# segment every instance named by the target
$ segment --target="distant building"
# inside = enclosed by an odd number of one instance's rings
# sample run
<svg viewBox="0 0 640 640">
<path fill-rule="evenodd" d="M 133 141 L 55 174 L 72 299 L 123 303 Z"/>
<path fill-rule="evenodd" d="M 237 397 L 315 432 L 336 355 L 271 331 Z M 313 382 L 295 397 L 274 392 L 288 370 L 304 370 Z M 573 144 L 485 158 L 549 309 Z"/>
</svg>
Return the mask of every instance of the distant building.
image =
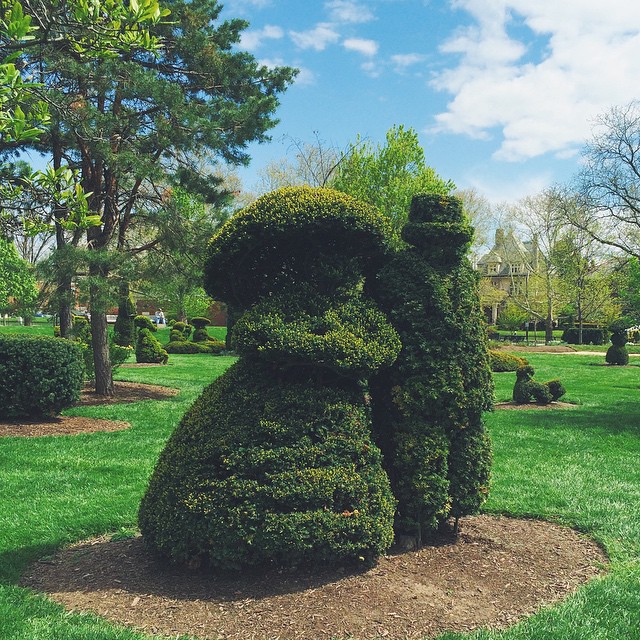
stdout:
<svg viewBox="0 0 640 640">
<path fill-rule="evenodd" d="M 507 294 L 503 303 L 495 302 L 487 309 L 487 320 L 492 324 L 496 324 L 500 307 L 510 296 L 524 291 L 527 284 L 528 277 L 534 272 L 538 270 L 540 257 L 537 239 L 534 237 L 533 241 L 524 242 L 517 238 L 511 230 L 506 233 L 503 229 L 497 229 L 494 244 L 490 251 L 481 257 L 476 264 L 476 268 L 482 278 L 486 278 L 494 288 Z"/>
</svg>

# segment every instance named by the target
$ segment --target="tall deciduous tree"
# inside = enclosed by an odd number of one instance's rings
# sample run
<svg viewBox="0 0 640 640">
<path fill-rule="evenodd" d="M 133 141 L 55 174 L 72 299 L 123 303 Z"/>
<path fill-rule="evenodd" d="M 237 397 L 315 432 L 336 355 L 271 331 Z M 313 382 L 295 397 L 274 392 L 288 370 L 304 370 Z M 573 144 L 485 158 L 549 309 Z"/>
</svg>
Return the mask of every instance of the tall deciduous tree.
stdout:
<svg viewBox="0 0 640 640">
<path fill-rule="evenodd" d="M 4 312 L 11 309 L 31 318 L 37 299 L 37 292 L 36 281 L 31 268 L 27 262 L 20 258 L 12 242 L 0 237 L 0 309 Z"/>
<path fill-rule="evenodd" d="M 171 21 L 155 24 L 153 34 L 161 45 L 151 52 L 142 48 L 116 52 L 108 57 L 88 58 L 81 52 L 46 46 L 26 53 L 24 64 L 42 80 L 49 101 L 53 124 L 37 148 L 53 155 L 54 163 L 65 161 L 79 172 L 80 183 L 88 198 L 88 209 L 100 222 L 87 230 L 86 241 L 90 254 L 88 272 L 97 393 L 111 396 L 113 389 L 107 345 L 106 303 L 102 285 L 113 267 L 111 251 L 138 253 L 155 244 L 156 239 L 136 247 L 130 242 L 141 212 L 147 217 L 162 209 L 162 198 L 168 184 L 184 184 L 189 190 L 204 192 L 208 199 L 216 198 L 210 180 L 197 171 L 203 157 L 241 164 L 248 161 L 246 146 L 249 142 L 267 140 L 267 132 L 276 122 L 273 116 L 280 94 L 295 75 L 289 67 L 272 69 L 259 65 L 251 55 L 234 49 L 247 22 L 239 20 L 219 21 L 221 6 L 216 0 L 168 0 L 164 4 L 171 12 Z M 57 32 L 65 38 L 64 21 Z"/>
<path fill-rule="evenodd" d="M 592 138 L 584 150 L 584 166 L 577 179 L 578 191 L 589 215 L 575 218 L 571 222 L 594 239 L 636 257 L 640 257 L 640 101 L 636 100 L 623 106 L 613 108 L 598 119 Z M 600 223 L 596 226 L 590 223 L 595 219 Z"/>
<path fill-rule="evenodd" d="M 417 133 L 411 128 L 406 129 L 402 126 L 394 126 L 387 132 L 385 145 L 374 146 L 358 137 L 349 154 L 339 165 L 332 187 L 375 206 L 391 220 L 397 245 L 401 243 L 400 231 L 407 219 L 412 197 L 417 193 L 449 194 L 456 188 L 452 181 L 441 178 L 433 168 L 427 165 L 424 152 L 419 143 Z"/>
</svg>

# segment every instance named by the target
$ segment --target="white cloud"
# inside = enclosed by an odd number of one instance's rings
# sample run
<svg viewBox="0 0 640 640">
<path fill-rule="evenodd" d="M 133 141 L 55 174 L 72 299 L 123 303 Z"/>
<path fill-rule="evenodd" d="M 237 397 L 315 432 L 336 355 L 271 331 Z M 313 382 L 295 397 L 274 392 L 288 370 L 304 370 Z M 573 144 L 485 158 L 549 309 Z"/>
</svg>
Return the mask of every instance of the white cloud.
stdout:
<svg viewBox="0 0 640 640">
<path fill-rule="evenodd" d="M 357 38 L 349 38 L 343 41 L 343 47 L 348 50 L 357 52 L 368 57 L 372 57 L 376 55 L 379 47 L 378 43 L 374 40 Z"/>
<path fill-rule="evenodd" d="M 482 138 L 490 137 L 497 130 L 501 132 L 502 143 L 495 157 L 502 160 L 521 160 L 552 152 L 561 157 L 569 156 L 589 136 L 592 119 L 612 105 L 625 103 L 637 97 L 636 81 L 640 74 L 640 3 L 630 3 L 625 0 L 562 0 L 453 0 L 452 5 L 469 13 L 476 23 L 455 33 L 442 47 L 443 53 L 459 56 L 458 64 L 435 75 L 431 85 L 453 95 L 446 111 L 437 115 L 435 129 Z M 519 26 L 518 33 L 528 29 L 527 40 L 535 42 L 535 49 L 512 35 L 514 23 Z"/>
<path fill-rule="evenodd" d="M 261 46 L 264 40 L 273 39 L 279 39 L 283 37 L 284 33 L 283 29 L 277 26 L 267 25 L 265 27 L 259 30 L 250 30 L 242 32 L 241 35 L 240 47 L 245 50 L 250 51 L 255 51 Z"/>
<path fill-rule="evenodd" d="M 325 8 L 329 11 L 331 20 L 344 23 L 363 23 L 371 21 L 375 18 L 372 12 L 368 7 L 353 0 L 333 0 L 325 3 Z"/>
<path fill-rule="evenodd" d="M 425 56 L 423 54 L 413 53 L 407 54 L 397 54 L 391 56 L 391 61 L 394 66 L 396 72 L 400 73 L 404 73 L 408 68 L 425 60 Z"/>
<path fill-rule="evenodd" d="M 302 49 L 313 49 L 317 51 L 322 51 L 330 44 L 336 43 L 340 38 L 339 33 L 335 30 L 333 25 L 329 23 L 318 23 L 316 27 L 310 30 L 300 32 L 290 31 L 289 34 L 296 46 Z"/>
</svg>

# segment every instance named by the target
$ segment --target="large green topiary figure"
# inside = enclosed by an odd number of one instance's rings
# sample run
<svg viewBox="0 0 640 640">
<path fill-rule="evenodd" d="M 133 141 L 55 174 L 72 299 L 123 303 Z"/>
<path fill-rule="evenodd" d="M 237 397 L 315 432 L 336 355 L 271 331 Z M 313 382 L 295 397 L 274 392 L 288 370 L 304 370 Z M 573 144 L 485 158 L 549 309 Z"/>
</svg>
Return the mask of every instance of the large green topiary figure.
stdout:
<svg viewBox="0 0 640 640">
<path fill-rule="evenodd" d="M 117 317 L 114 326 L 113 339 L 116 344 L 123 347 L 129 347 L 134 345 L 135 341 L 135 332 L 134 319 L 136 315 L 136 307 L 132 296 L 128 289 L 126 282 L 121 289 L 121 295 L 119 304 Z"/>
<path fill-rule="evenodd" d="M 134 322 L 137 330 L 136 347 L 136 362 L 141 363 L 147 363 L 166 364 L 168 360 L 168 354 L 159 341 L 153 334 L 155 327 L 148 317 L 140 315 L 135 317 Z"/>
<path fill-rule="evenodd" d="M 263 196 L 223 226 L 210 243 L 206 273 L 208 293 L 242 312 L 234 328 L 234 345 L 241 359 L 211 384 L 186 414 L 161 455 L 140 508 L 139 523 L 147 544 L 175 562 L 223 567 L 240 567 L 274 561 L 283 564 L 371 559 L 390 547 L 395 504 L 377 446 L 372 442 L 370 415 L 364 382 L 377 369 L 392 364 L 401 346 L 396 333 L 362 289 L 363 280 L 382 260 L 389 231 L 386 221 L 370 207 L 332 190 L 289 187 Z"/>
<path fill-rule="evenodd" d="M 619 320 L 613 323 L 610 329 L 612 333 L 611 338 L 612 345 L 607 350 L 605 358 L 607 363 L 613 365 L 618 365 L 623 366 L 628 365 L 629 359 L 629 354 L 626 347 L 627 337 L 627 328 L 624 321 Z"/>
<path fill-rule="evenodd" d="M 402 231 L 402 237 L 408 246 L 397 253 L 381 271 L 371 286 L 372 293 L 399 333 L 403 348 L 394 366 L 371 380 L 376 441 L 381 446 L 394 493 L 399 502 L 396 523 L 397 532 L 418 539 L 451 516 L 455 518 L 475 512 L 487 497 L 491 456 L 489 440 L 483 424 L 482 412 L 492 407 L 493 388 L 487 351 L 486 331 L 478 297 L 477 279 L 466 256 L 473 232 L 463 216 L 461 202 L 455 198 L 423 193 L 413 198 L 408 221 Z"/>
</svg>

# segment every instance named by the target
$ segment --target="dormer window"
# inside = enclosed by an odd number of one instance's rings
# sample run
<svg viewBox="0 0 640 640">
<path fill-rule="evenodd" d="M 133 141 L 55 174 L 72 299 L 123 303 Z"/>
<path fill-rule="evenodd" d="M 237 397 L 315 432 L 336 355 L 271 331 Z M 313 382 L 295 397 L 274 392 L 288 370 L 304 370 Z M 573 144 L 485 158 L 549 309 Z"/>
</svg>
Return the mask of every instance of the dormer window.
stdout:
<svg viewBox="0 0 640 640">
<path fill-rule="evenodd" d="M 499 272 L 499 264 L 497 263 L 490 263 L 488 266 L 488 274 L 493 275 L 498 274 Z"/>
<path fill-rule="evenodd" d="M 516 274 L 520 274 L 524 273 L 524 265 L 520 264 L 511 264 L 510 267 L 510 273 L 515 275 Z"/>
</svg>

